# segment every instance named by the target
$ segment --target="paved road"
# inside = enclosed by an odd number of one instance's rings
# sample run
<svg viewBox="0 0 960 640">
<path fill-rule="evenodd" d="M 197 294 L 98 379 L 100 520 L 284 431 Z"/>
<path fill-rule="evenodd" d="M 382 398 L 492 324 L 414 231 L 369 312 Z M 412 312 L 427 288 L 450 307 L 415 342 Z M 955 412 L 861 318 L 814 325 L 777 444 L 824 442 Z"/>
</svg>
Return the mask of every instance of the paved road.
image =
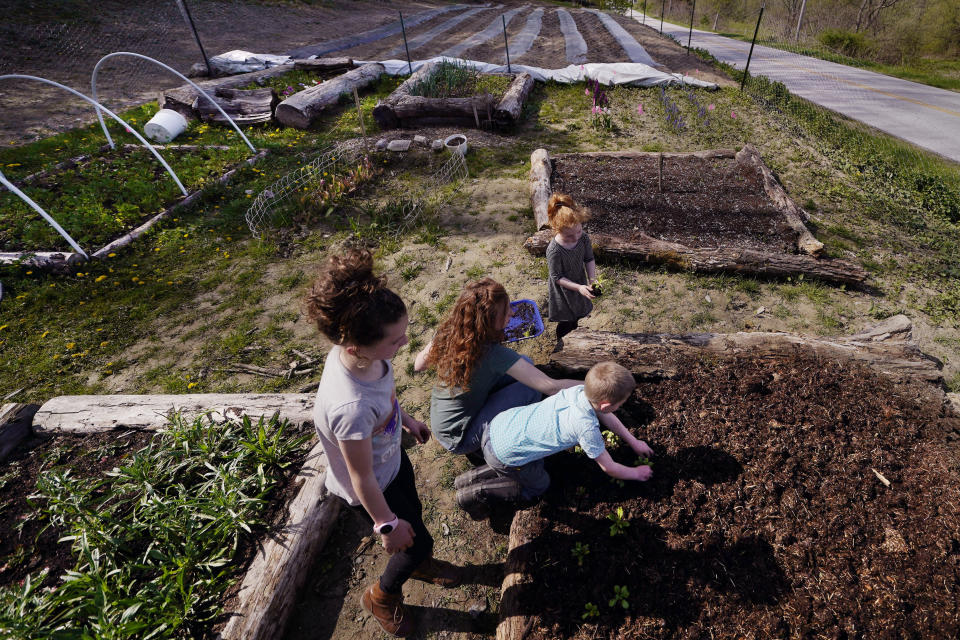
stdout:
<svg viewBox="0 0 960 640">
<path fill-rule="evenodd" d="M 763 46 L 755 46 L 749 72 L 781 82 L 794 94 L 960 163 L 960 93 L 941 89 L 868 71 Z M 745 66 L 750 44 L 745 42 L 694 29 L 691 46 L 706 49 L 718 59 L 740 69 Z M 688 27 L 663 22 L 663 31 L 686 44 L 688 37 Z M 659 30 L 659 19 L 648 16 L 645 23 Z M 634 13 L 635 20 L 642 21 L 643 15 Z"/>
</svg>

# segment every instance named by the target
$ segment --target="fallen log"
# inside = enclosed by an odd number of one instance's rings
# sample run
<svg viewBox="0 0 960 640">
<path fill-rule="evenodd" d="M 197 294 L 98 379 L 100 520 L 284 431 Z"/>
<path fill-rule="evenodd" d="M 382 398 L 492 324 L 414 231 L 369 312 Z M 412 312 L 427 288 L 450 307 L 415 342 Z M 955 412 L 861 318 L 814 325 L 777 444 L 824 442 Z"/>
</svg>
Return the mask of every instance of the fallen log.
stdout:
<svg viewBox="0 0 960 640">
<path fill-rule="evenodd" d="M 493 116 L 496 123 L 501 126 L 513 124 L 519 121 L 523 106 L 535 82 L 531 75 L 525 72 L 517 75 L 511 83 L 504 95 L 495 108 Z"/>
<path fill-rule="evenodd" d="M 623 334 L 579 329 L 564 337 L 563 350 L 551 356 L 549 365 L 561 375 L 585 374 L 592 365 L 603 360 L 614 359 L 647 375 L 651 366 L 677 368 L 679 357 L 695 354 L 708 354 L 726 356 L 743 355 L 784 358 L 801 353 L 812 353 L 824 359 L 863 364 L 897 381 L 920 380 L 939 386 L 943 384 L 942 362 L 922 352 L 910 339 L 912 325 L 906 316 L 898 315 L 865 332 L 851 336 L 831 338 L 812 337 L 786 333 L 758 332 L 742 332 L 727 334 L 698 333 L 680 334 Z"/>
<path fill-rule="evenodd" d="M 394 104 L 402 98 L 411 95 L 411 89 L 432 74 L 439 63 L 431 62 L 424 65 L 410 76 L 385 99 L 377 104 L 373 110 L 373 116 L 380 128 L 385 130 L 399 127 L 400 123 L 393 108 Z"/>
<path fill-rule="evenodd" d="M 234 89 L 221 87 L 215 90 L 214 100 L 233 121 L 239 125 L 260 123 L 269 121 L 273 116 L 273 110 L 278 102 L 278 98 L 273 88 L 249 89 Z M 221 112 L 207 100 L 201 98 L 197 105 L 197 111 L 202 121 L 224 124 L 229 124 Z"/>
<path fill-rule="evenodd" d="M 353 59 L 345 57 L 338 57 L 334 58 L 300 59 L 294 60 L 294 68 L 298 70 L 303 70 L 314 71 L 322 73 L 330 73 L 343 71 L 354 68 L 354 63 Z"/>
<path fill-rule="evenodd" d="M 476 96 L 457 98 L 431 98 L 419 96 L 406 96 L 397 101 L 393 105 L 394 114 L 402 124 L 410 120 L 432 118 L 462 119 L 474 123 L 474 112 L 485 114 L 495 106 L 496 100 L 491 94 L 482 94 Z"/>
<path fill-rule="evenodd" d="M 521 604 L 523 591 L 533 587 L 531 575 L 533 564 L 536 560 L 532 544 L 540 534 L 539 521 L 532 508 L 519 511 L 515 513 L 510 529 L 504 579 L 501 587 L 500 610 L 500 622 L 496 630 L 496 640 L 514 640 L 523 638 L 528 633 L 536 619 L 535 614 L 525 610 Z"/>
<path fill-rule="evenodd" d="M 673 268 L 703 273 L 725 272 L 760 275 L 770 277 L 784 277 L 802 274 L 833 282 L 858 286 L 864 285 L 868 277 L 866 271 L 858 265 L 841 259 L 819 258 L 809 255 L 763 252 L 755 249 L 733 248 L 695 248 L 654 238 L 638 231 L 629 240 L 601 233 L 591 233 L 592 245 L 597 256 L 607 258 L 622 258 L 646 263 L 661 264 Z M 537 233 L 526 240 L 524 246 L 532 255 L 543 256 L 554 233 L 548 229 Z"/>
<path fill-rule="evenodd" d="M 218 88 L 224 89 L 239 88 L 254 82 L 267 80 L 284 74 L 295 69 L 291 63 L 253 72 L 202 81 L 194 83 L 212 96 Z M 157 99 L 162 108 L 172 109 L 180 113 L 189 120 L 199 118 L 196 108 L 201 94 L 191 85 L 185 85 L 161 92 Z"/>
<path fill-rule="evenodd" d="M 753 145 L 747 143 L 736 155 L 736 160 L 756 167 L 762 174 L 764 182 L 764 189 L 767 195 L 777 206 L 789 225 L 798 235 L 798 246 L 801 251 L 816 256 L 823 252 L 824 245 L 815 239 L 805 225 L 804 221 L 809 220 L 809 215 L 793 202 L 769 169 L 763 162 L 759 153 Z"/>
<path fill-rule="evenodd" d="M 32 420 L 40 405 L 34 404 L 11 403 L 0 407 L 0 462 L 6 459 L 9 454 L 25 439 L 31 435 L 32 431 L 31 426 Z"/>
<path fill-rule="evenodd" d="M 166 426 L 171 415 L 177 412 L 187 421 L 208 414 L 213 420 L 226 420 L 246 415 L 255 420 L 262 416 L 267 417 L 277 414 L 280 419 L 285 419 L 296 425 L 312 422 L 313 394 L 185 394 L 181 395 L 144 395 L 62 396 L 51 399 L 40 407 L 33 419 L 33 429 L 36 434 L 73 433 L 97 433 L 119 428 L 158 430 Z"/>
<path fill-rule="evenodd" d="M 311 451 L 304 465 L 294 482 L 302 487 L 288 507 L 288 518 L 282 529 L 263 544 L 247 571 L 237 594 L 238 603 L 219 637 L 224 640 L 266 640 L 282 637 L 285 627 L 316 556 L 325 543 L 340 511 L 341 500 L 329 494 L 324 487 L 327 463 L 321 444 L 317 443 Z"/>
<path fill-rule="evenodd" d="M 355 89 L 360 89 L 376 81 L 385 71 L 384 65 L 377 63 L 369 63 L 330 80 L 292 95 L 277 106 L 275 113 L 276 119 L 287 126 L 303 129 L 308 128 L 320 115 L 325 108 L 338 102 L 342 94 L 349 94 Z"/>
<path fill-rule="evenodd" d="M 549 229 L 548 210 L 548 203 L 552 190 L 551 184 L 552 162 L 549 153 L 541 148 L 534 151 L 531 156 L 531 165 L 529 181 L 529 185 L 535 220 L 538 230 Z"/>
<path fill-rule="evenodd" d="M 34 267 L 57 273 L 66 272 L 85 261 L 81 254 L 73 252 L 36 252 L 27 251 L 23 252 L 0 252 L 0 264 L 16 264 L 27 267 Z"/>
</svg>

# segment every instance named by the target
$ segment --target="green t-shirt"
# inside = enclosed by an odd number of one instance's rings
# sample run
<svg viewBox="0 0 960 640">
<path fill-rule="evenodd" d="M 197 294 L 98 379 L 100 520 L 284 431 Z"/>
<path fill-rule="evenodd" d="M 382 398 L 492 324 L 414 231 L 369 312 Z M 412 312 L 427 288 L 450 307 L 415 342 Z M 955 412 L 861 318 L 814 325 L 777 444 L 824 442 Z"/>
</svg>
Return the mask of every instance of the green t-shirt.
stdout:
<svg viewBox="0 0 960 640">
<path fill-rule="evenodd" d="M 486 402 L 494 386 L 503 375 L 520 359 L 520 355 L 511 349 L 499 344 L 494 344 L 482 358 L 473 371 L 468 391 L 465 392 L 458 388 L 450 389 L 444 386 L 435 386 L 432 391 L 430 420 L 433 433 L 440 443 L 449 449 L 455 448 L 459 443 L 471 418 L 476 415 Z"/>
</svg>

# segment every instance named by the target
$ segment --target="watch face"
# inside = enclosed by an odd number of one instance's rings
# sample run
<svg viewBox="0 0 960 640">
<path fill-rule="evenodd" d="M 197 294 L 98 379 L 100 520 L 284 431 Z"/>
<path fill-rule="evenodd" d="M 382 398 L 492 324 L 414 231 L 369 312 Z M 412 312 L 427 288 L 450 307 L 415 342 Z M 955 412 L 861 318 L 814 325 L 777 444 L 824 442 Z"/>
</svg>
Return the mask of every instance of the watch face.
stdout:
<svg viewBox="0 0 960 640">
<path fill-rule="evenodd" d="M 382 535 L 391 533 L 394 527 L 390 524 L 385 524 L 384 525 L 383 524 L 378 532 Z"/>
</svg>

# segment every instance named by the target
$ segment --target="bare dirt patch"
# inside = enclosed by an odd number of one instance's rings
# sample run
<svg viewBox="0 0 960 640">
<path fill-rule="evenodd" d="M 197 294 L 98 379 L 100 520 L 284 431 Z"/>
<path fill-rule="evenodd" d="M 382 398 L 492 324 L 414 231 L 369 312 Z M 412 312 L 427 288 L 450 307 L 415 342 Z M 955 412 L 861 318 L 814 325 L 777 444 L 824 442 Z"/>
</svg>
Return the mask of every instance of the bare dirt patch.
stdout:
<svg viewBox="0 0 960 640">
<path fill-rule="evenodd" d="M 543 14 L 541 31 L 528 51 L 515 59 L 511 59 L 512 63 L 534 66 L 543 66 L 543 61 L 549 61 L 548 66 L 552 68 L 562 68 L 569 64 L 566 58 L 566 49 L 565 40 L 561 31 L 559 18 L 555 9 L 546 9 Z"/>
<path fill-rule="evenodd" d="M 594 13 L 582 11 L 570 11 L 580 33 L 584 39 L 587 45 L 586 62 L 618 62 L 629 61 L 629 57 L 617 41 L 610 33 Z M 562 40 L 562 34 L 558 30 L 559 36 Z"/>
</svg>

